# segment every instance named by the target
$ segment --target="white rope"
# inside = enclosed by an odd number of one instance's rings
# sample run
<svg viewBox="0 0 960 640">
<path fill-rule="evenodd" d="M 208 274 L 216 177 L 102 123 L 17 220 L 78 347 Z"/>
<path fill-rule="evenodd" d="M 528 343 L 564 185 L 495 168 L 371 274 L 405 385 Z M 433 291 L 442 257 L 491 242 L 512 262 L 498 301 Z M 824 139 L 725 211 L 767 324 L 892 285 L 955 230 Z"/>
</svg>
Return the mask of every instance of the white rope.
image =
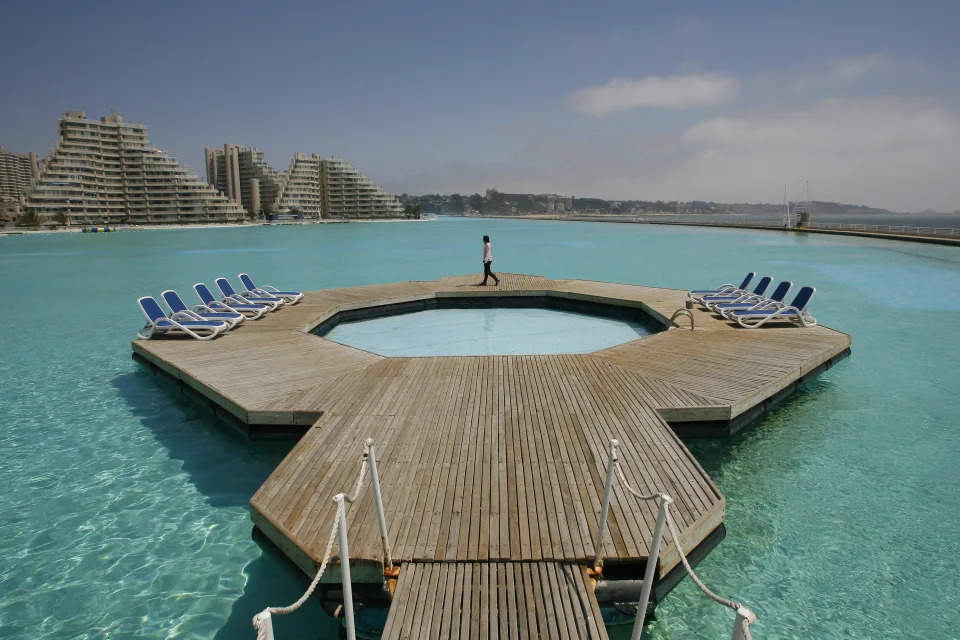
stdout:
<svg viewBox="0 0 960 640">
<path fill-rule="evenodd" d="M 616 470 L 620 480 L 626 490 L 639 499 L 647 501 L 663 496 L 670 498 L 664 494 L 659 493 L 645 494 L 640 493 L 639 491 L 630 486 L 625 477 L 618 459 L 615 463 Z"/>
<path fill-rule="evenodd" d="M 669 506 L 674 505 L 674 500 L 666 494 L 658 493 L 644 494 L 635 489 L 628 483 L 618 460 L 614 460 L 618 476 L 624 488 L 639 500 L 648 501 L 663 497 L 666 505 L 666 521 L 671 537 L 680 559 L 687 573 L 704 594 L 714 601 L 738 612 L 743 611 L 747 614 L 741 619 L 741 632 L 745 640 L 753 640 L 749 626 L 758 619 L 753 612 L 739 603 L 719 596 L 711 591 L 700 579 L 693 570 L 683 551 Z"/>
<path fill-rule="evenodd" d="M 253 625 L 257 632 L 257 640 L 268 640 L 267 627 L 270 623 L 269 618 L 273 615 L 284 615 L 294 612 L 310 599 L 328 565 L 336 538 L 340 519 L 345 517 L 345 502 L 353 503 L 359 496 L 366 473 L 369 447 L 365 444 L 361 467 L 353 494 L 349 496 L 340 494 L 334 498 L 337 503 L 335 514 L 325 552 L 320 566 L 312 582 L 302 596 L 295 602 L 285 607 L 268 607 L 253 617 Z M 350 559 L 341 558 L 341 563 Z"/>
<path fill-rule="evenodd" d="M 672 515 L 668 506 L 666 513 L 666 521 L 674 545 L 677 550 L 680 559 L 687 573 L 704 594 L 714 601 L 735 611 L 745 610 L 750 614 L 742 619 L 742 632 L 745 640 L 753 640 L 748 626 L 757 620 L 755 614 L 740 603 L 720 596 L 711 591 L 694 572 L 683 551 Z"/>
</svg>

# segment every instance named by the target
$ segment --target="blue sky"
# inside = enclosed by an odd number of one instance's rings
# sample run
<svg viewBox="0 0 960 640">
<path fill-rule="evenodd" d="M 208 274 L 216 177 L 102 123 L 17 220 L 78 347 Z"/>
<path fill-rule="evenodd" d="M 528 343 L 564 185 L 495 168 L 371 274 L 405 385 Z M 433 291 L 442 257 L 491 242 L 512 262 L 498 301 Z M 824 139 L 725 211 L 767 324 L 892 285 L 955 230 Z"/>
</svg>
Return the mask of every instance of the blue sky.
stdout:
<svg viewBox="0 0 960 640">
<path fill-rule="evenodd" d="M 46 152 L 53 145 L 59 113 L 77 108 L 96 118 L 114 108 L 127 118 L 148 124 L 152 142 L 202 173 L 203 147 L 232 142 L 262 148 L 273 166 L 282 170 L 295 150 L 342 156 L 395 192 L 481 192 L 486 188 L 617 198 L 779 201 L 785 184 L 794 196 L 808 178 L 815 198 L 870 204 L 901 210 L 960 210 L 960 39 L 960 2 L 541 2 L 371 2 L 360 3 L 130 2 L 2 2 L 0 143 L 11 150 Z"/>
</svg>

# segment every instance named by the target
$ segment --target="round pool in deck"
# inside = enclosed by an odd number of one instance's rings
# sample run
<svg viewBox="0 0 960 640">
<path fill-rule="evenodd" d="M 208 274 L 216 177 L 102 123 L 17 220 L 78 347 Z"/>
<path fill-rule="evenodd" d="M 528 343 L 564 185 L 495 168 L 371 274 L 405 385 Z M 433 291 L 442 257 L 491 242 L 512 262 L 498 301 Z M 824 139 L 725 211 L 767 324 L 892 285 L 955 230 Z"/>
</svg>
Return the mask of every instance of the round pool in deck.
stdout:
<svg viewBox="0 0 960 640">
<path fill-rule="evenodd" d="M 641 338 L 651 334 L 651 330 L 636 322 L 562 310 L 539 308 L 492 308 L 434 309 L 338 324 L 324 336 L 333 341 L 389 357 L 575 354 L 584 354 Z"/>
</svg>

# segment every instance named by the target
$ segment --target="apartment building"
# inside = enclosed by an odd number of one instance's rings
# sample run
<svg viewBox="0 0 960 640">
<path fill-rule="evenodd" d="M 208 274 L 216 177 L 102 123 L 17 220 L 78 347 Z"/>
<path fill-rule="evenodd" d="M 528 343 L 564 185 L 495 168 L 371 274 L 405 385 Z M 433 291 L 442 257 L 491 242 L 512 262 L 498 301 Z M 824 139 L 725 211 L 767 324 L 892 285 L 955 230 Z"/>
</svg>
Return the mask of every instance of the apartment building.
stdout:
<svg viewBox="0 0 960 640">
<path fill-rule="evenodd" d="M 225 144 L 223 148 L 205 148 L 205 162 L 207 170 L 207 182 L 229 198 L 240 204 L 251 218 L 262 214 L 262 205 L 268 204 L 273 207 L 286 176 L 283 172 L 276 172 L 266 162 L 262 151 L 256 148 L 247 148 L 233 144 Z"/>
<path fill-rule="evenodd" d="M 297 213 L 306 218 L 359 218 L 402 217 L 404 208 L 396 197 L 388 193 L 348 162 L 340 158 L 325 159 L 319 154 L 295 153 L 286 172 L 275 172 L 266 162 L 260 150 L 227 143 L 223 148 L 206 148 L 205 153 L 208 183 L 218 189 L 228 198 L 240 203 L 250 215 L 259 215 L 267 206 L 274 213 Z"/>
<path fill-rule="evenodd" d="M 398 199 L 393 195 L 386 192 L 369 178 L 361 173 L 351 164 L 341 158 L 333 158 L 323 161 L 324 200 L 323 205 L 326 217 L 343 218 L 361 218 L 402 217 L 404 209 Z"/>
<path fill-rule="evenodd" d="M 18 201 L 27 194 L 32 181 L 39 175 L 39 167 L 36 153 L 18 153 L 9 151 L 0 145 L 0 200 L 13 201 Z"/>
<path fill-rule="evenodd" d="M 125 122 L 115 111 L 99 120 L 88 120 L 83 110 L 63 113 L 59 123 L 59 137 L 26 200 L 25 208 L 48 220 L 65 215 L 72 223 L 171 223 L 236 221 L 244 218 L 244 210 L 236 201 L 227 198 L 148 141 L 146 125 Z"/>
<path fill-rule="evenodd" d="M 322 175 L 323 157 L 318 154 L 307 155 L 303 153 L 296 153 L 291 160 L 285 179 L 278 193 L 274 208 L 276 213 L 300 213 L 306 218 L 315 218 L 328 217 L 323 210 L 323 187 Z"/>
</svg>

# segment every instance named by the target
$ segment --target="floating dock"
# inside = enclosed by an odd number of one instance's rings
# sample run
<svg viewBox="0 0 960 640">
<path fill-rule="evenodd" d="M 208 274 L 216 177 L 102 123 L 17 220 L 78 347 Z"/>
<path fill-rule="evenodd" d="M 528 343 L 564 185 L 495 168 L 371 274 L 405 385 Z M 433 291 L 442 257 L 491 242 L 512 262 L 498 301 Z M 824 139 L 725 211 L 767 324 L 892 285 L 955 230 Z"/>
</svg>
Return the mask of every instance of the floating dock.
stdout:
<svg viewBox="0 0 960 640">
<path fill-rule="evenodd" d="M 446 303 L 591 305 L 625 314 L 640 314 L 664 327 L 685 301 L 686 291 L 578 280 L 551 280 L 537 276 L 502 274 L 500 287 L 475 287 L 476 276 L 308 292 L 302 301 L 211 341 L 173 340 L 133 341 L 135 356 L 197 394 L 231 424 L 254 437 L 303 436 L 251 500 L 252 521 L 306 574 L 313 576 L 321 560 L 335 509 L 331 496 L 352 489 L 366 437 L 374 439 L 393 559 L 400 569 L 384 637 L 500 637 L 603 638 L 605 634 L 597 603 L 606 582 L 642 577 L 656 517 L 655 503 L 639 503 L 617 483 L 612 496 L 608 532 L 601 549 L 595 548 L 610 438 L 620 441 L 620 466 L 633 487 L 672 495 L 683 550 L 694 562 L 722 539 L 725 499 L 678 437 L 729 435 L 795 390 L 804 380 L 849 354 L 850 336 L 828 328 L 768 327 L 749 331 L 697 310 L 694 329 L 676 328 L 586 355 L 443 357 L 384 357 L 330 341 L 310 332 L 338 319 L 427 308 Z M 383 584 L 383 557 L 372 492 L 366 489 L 348 511 L 351 574 L 355 583 Z M 656 564 L 654 602 L 681 579 L 678 550 L 665 542 Z M 606 560 L 600 585 L 585 572 L 600 551 Z"/>
</svg>

